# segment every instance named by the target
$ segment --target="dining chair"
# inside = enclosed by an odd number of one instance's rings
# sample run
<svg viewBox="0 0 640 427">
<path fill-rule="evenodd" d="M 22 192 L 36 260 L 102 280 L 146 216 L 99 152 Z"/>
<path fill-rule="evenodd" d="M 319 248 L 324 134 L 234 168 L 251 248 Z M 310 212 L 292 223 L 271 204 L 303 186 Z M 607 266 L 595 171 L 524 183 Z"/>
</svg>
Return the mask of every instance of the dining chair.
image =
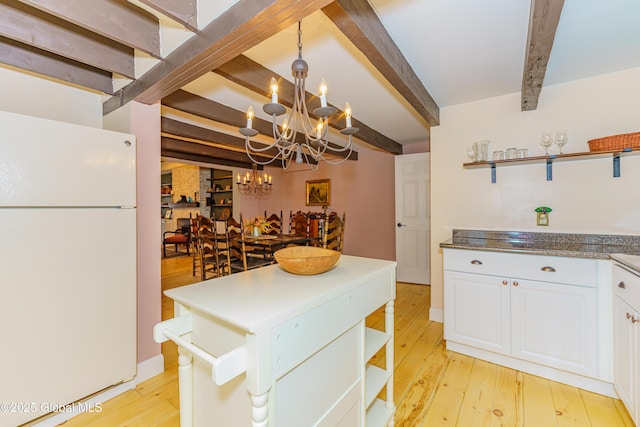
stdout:
<svg viewBox="0 0 640 427">
<path fill-rule="evenodd" d="M 206 217 L 198 214 L 194 217 L 190 212 L 191 234 L 190 238 L 191 244 L 192 268 L 192 276 L 196 277 L 196 271 L 201 275 L 200 267 L 201 269 L 200 245 L 198 241 L 199 233 L 200 221 Z"/>
<path fill-rule="evenodd" d="M 217 277 L 222 275 L 220 267 L 219 256 L 216 244 L 217 240 L 217 236 L 212 223 L 208 218 L 202 218 L 199 224 L 198 239 L 200 262 L 201 280 L 206 280 L 212 277 Z M 211 273 L 211 277 L 207 276 Z"/>
<path fill-rule="evenodd" d="M 221 276 L 231 274 L 230 265 L 232 261 L 236 257 L 232 253 L 232 247 L 230 241 L 230 229 L 233 236 L 239 233 L 239 228 L 233 224 L 236 221 L 232 221 L 230 226 L 228 220 L 215 220 L 213 223 L 213 230 L 215 234 L 215 239 L 214 241 L 217 258 L 216 258 L 218 274 Z"/>
<path fill-rule="evenodd" d="M 322 245 L 324 248 L 331 249 L 341 252 L 343 248 L 344 232 L 346 216 L 346 212 L 343 212 L 342 219 L 335 213 L 325 213 L 324 230 L 322 240 Z"/>
<path fill-rule="evenodd" d="M 300 211 L 294 214 L 290 210 L 290 222 L 289 220 L 290 233 L 301 235 L 308 236 L 309 228 L 309 220 L 308 216 L 304 213 Z"/>
<path fill-rule="evenodd" d="M 267 212 L 265 209 L 265 213 L 264 217 L 270 226 L 270 230 L 266 233 L 272 235 L 282 234 L 282 211 L 280 211 L 280 215 L 274 213 L 267 217 Z"/>
<path fill-rule="evenodd" d="M 247 243 L 245 238 L 245 245 L 243 251 L 246 255 L 246 257 L 253 258 L 267 259 L 268 258 L 273 259 L 273 255 L 271 252 L 270 248 L 267 248 L 261 245 L 254 245 Z M 245 221 L 243 219 L 242 213 L 240 213 L 240 224 L 245 224 Z M 249 230 L 245 229 L 243 234 L 249 233 Z"/>
<path fill-rule="evenodd" d="M 248 250 L 251 246 L 246 244 L 244 231 L 240 225 L 234 219 L 234 223 L 232 226 L 229 220 L 227 230 L 227 236 L 229 247 L 230 258 L 229 267 L 231 273 L 245 271 L 273 264 L 275 262 L 273 259 L 251 256 L 247 256 Z M 242 224 L 242 215 L 240 218 Z"/>
<path fill-rule="evenodd" d="M 163 234 L 163 254 L 165 258 L 167 257 L 166 250 L 166 245 L 175 245 L 175 251 L 178 252 L 178 245 L 185 245 L 187 255 L 190 255 L 191 237 L 190 227 L 191 227 L 189 218 L 177 218 L 177 229 L 174 231 L 165 231 Z"/>
</svg>

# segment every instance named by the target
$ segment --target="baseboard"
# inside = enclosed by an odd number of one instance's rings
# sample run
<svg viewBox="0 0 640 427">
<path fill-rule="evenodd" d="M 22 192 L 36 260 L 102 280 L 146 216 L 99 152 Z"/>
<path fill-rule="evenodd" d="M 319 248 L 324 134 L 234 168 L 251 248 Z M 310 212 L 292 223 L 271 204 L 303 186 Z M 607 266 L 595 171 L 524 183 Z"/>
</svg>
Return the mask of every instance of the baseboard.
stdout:
<svg viewBox="0 0 640 427">
<path fill-rule="evenodd" d="M 135 388 L 137 384 L 160 374 L 164 371 L 164 356 L 160 354 L 137 364 L 137 376 L 128 381 L 114 386 L 97 393 L 86 399 L 64 406 L 64 410 L 52 415 L 46 416 L 40 421 L 36 420 L 26 424 L 31 427 L 54 427 L 84 412 L 102 412 L 102 404 L 106 401 Z"/>
<path fill-rule="evenodd" d="M 443 310 L 441 309 L 436 309 L 432 307 L 430 307 L 429 312 L 429 320 L 431 321 L 443 323 Z"/>
<path fill-rule="evenodd" d="M 151 358 L 141 362 L 137 366 L 137 374 L 135 378 L 136 385 L 164 372 L 164 358 L 162 354 L 160 354 Z"/>
</svg>

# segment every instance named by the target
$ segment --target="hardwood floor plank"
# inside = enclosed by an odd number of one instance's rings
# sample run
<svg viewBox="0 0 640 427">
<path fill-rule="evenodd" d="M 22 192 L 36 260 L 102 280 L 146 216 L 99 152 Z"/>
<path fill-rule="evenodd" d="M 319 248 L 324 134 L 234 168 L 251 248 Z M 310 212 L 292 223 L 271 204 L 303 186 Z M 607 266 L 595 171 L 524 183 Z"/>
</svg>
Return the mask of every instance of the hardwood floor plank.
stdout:
<svg viewBox="0 0 640 427">
<path fill-rule="evenodd" d="M 589 425 L 590 421 L 587 413 L 585 405 L 579 390 L 573 387 L 555 382 L 550 382 L 551 391 L 555 407 L 557 423 L 558 427 L 579 426 Z"/>
<path fill-rule="evenodd" d="M 614 403 L 614 399 L 594 393 L 583 390 L 580 391 L 592 426 L 605 427 L 622 426 L 626 425 L 625 421 L 620 415 Z"/>
<path fill-rule="evenodd" d="M 542 426 L 549 427 L 557 425 L 555 410 L 551 392 L 550 381 L 533 375 L 523 374 L 524 425 L 528 427 Z"/>
<path fill-rule="evenodd" d="M 470 357 L 456 353 L 453 353 L 440 383 L 437 388 L 431 404 L 424 418 L 423 425 L 428 426 L 456 426 L 463 400 L 465 396 L 465 392 L 468 386 L 474 359 Z"/>
<path fill-rule="evenodd" d="M 429 355 L 424 364 L 418 366 L 418 372 L 414 379 L 410 384 L 407 392 L 402 395 L 396 402 L 396 408 L 395 425 L 399 427 L 402 426 L 413 427 L 421 426 L 426 413 L 432 408 L 432 400 L 439 385 L 443 374 L 453 353 L 444 349 L 444 346 L 439 346 Z M 403 387 L 395 380 L 394 389 L 399 389 Z M 426 426 L 438 426 L 441 424 L 426 424 Z"/>
<path fill-rule="evenodd" d="M 506 367 L 498 366 L 496 374 L 496 389 L 494 393 L 493 406 L 491 423 L 487 426 L 494 427 L 523 427 L 523 416 L 522 379 L 522 373 Z"/>
<path fill-rule="evenodd" d="M 466 390 L 460 411 L 460 415 L 457 421 L 457 425 L 473 427 L 485 427 L 491 424 L 493 413 L 493 398 L 496 386 L 497 369 L 497 365 L 480 360 L 475 360 L 472 368 L 468 386 Z"/>
<path fill-rule="evenodd" d="M 132 403 L 121 407 L 99 418 L 84 425 L 88 427 L 146 427 L 154 422 L 159 421 L 167 417 L 174 412 L 179 410 L 169 403 L 165 397 L 161 395 L 152 394 L 144 396 Z M 150 422 L 145 422 L 145 417 L 140 416 L 145 413 Z"/>
<path fill-rule="evenodd" d="M 617 399 L 613 399 L 614 404 L 622 421 L 624 426 L 627 427 L 635 427 L 635 425 L 629 413 L 621 400 Z"/>
<path fill-rule="evenodd" d="M 395 358 L 396 365 L 394 371 L 394 401 L 399 402 L 409 390 L 416 379 L 422 372 L 421 368 L 428 364 L 434 362 L 429 360 L 434 351 L 444 351 L 444 347 L 442 343 L 442 328 L 440 323 L 430 322 L 427 327 L 420 336 L 412 345 L 408 345 L 405 354 Z"/>
</svg>

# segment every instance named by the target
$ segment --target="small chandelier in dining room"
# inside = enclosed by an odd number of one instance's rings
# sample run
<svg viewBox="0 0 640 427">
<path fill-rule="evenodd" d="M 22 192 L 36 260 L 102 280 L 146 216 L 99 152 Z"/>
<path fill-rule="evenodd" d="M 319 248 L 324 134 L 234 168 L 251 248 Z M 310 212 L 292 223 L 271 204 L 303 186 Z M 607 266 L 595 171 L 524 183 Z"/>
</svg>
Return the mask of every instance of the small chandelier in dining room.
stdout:
<svg viewBox="0 0 640 427">
<path fill-rule="evenodd" d="M 348 143 L 344 146 L 329 143 L 328 138 L 329 117 L 336 113 L 337 109 L 327 104 L 327 84 L 323 77 L 319 86 L 320 107 L 312 112 L 318 119 L 316 125 L 312 124 L 306 104 L 305 82 L 309 68 L 307 63 L 302 58 L 301 25 L 298 21 L 298 57 L 292 64 L 292 73 L 295 85 L 293 106 L 288 116 L 281 124 L 277 124 L 277 117 L 286 113 L 286 107 L 278 102 L 278 86 L 275 78 L 271 78 L 271 102 L 263 105 L 263 111 L 272 117 L 273 123 L 273 143 L 255 145 L 249 138 L 258 135 L 258 131 L 252 128 L 252 123 L 254 116 L 254 111 L 251 105 L 247 111 L 247 123 L 245 128 L 241 128 L 239 132 L 245 136 L 245 147 L 247 155 L 254 163 L 265 165 L 281 158 L 282 166 L 285 170 L 294 159 L 297 164 L 307 163 L 311 169 L 317 169 L 319 160 L 338 165 L 348 159 L 352 151 L 352 135 L 358 131 L 358 127 L 353 127 L 351 121 L 352 110 L 347 101 L 345 108 L 346 127 L 339 132 L 348 136 Z M 264 155 L 273 157 L 264 160 Z"/>
<path fill-rule="evenodd" d="M 271 192 L 272 186 L 272 176 L 265 173 L 263 176 L 258 175 L 257 166 L 254 162 L 252 173 L 248 172 L 243 177 L 238 172 L 236 181 L 239 191 L 244 194 L 255 195 L 267 194 Z"/>
</svg>

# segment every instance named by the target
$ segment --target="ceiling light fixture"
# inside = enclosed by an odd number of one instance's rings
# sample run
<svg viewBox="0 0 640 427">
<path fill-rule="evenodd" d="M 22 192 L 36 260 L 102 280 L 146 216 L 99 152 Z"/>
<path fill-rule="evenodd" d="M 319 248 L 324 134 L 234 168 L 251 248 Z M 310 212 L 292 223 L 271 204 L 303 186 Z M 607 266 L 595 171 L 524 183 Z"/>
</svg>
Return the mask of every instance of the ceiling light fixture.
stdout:
<svg viewBox="0 0 640 427">
<path fill-rule="evenodd" d="M 345 106 L 346 127 L 339 132 L 348 136 L 348 144 L 344 146 L 328 143 L 328 118 L 336 113 L 337 109 L 327 104 L 327 85 L 325 79 L 321 80 L 319 91 L 320 102 L 321 106 L 313 111 L 313 115 L 318 117 L 317 123 L 313 125 L 306 104 L 305 82 L 309 68 L 307 63 L 302 58 L 301 25 L 298 21 L 298 57 L 292 64 L 292 74 L 294 78 L 295 90 L 293 106 L 288 116 L 279 126 L 276 118 L 286 113 L 286 107 L 278 102 L 278 86 L 275 78 L 271 78 L 271 103 L 263 104 L 263 111 L 272 117 L 273 123 L 273 143 L 256 146 L 249 138 L 258 135 L 258 131 L 252 128 L 252 123 L 254 116 L 254 111 L 251 105 L 247 111 L 247 122 L 246 127 L 239 129 L 240 133 L 245 136 L 245 145 L 246 153 L 254 163 L 265 165 L 278 159 L 282 160 L 282 167 L 286 169 L 295 155 L 295 163 L 300 164 L 305 162 L 313 169 L 317 169 L 319 160 L 336 165 L 348 159 L 352 151 L 352 135 L 358 131 L 358 127 L 353 127 L 351 121 L 351 108 L 348 101 Z M 340 157 L 336 160 L 326 157 L 327 154 Z M 264 161 L 262 155 L 273 155 L 270 159 Z"/>
<path fill-rule="evenodd" d="M 258 175 L 257 166 L 254 162 L 252 173 L 248 172 L 241 179 L 241 175 L 238 172 L 236 182 L 239 190 L 241 193 L 251 195 L 258 195 L 270 193 L 272 188 L 272 176 L 266 174 L 262 177 Z"/>
</svg>

